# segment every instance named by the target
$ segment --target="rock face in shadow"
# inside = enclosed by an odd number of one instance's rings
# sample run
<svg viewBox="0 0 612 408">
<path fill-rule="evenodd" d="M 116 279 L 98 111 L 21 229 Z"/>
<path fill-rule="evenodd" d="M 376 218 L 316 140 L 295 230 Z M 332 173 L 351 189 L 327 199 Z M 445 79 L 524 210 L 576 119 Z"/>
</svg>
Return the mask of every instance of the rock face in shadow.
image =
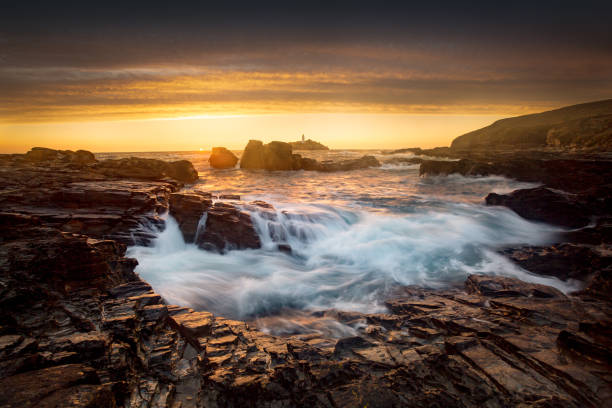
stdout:
<svg viewBox="0 0 612 408">
<path fill-rule="evenodd" d="M 40 147 L 34 147 L 24 155 L 24 159 L 30 162 L 41 163 L 53 161 L 67 162 L 77 164 L 84 165 L 94 163 L 97 161 L 91 152 L 84 150 L 78 150 L 75 152 L 68 150 L 57 150 Z"/>
<path fill-rule="evenodd" d="M 217 169 L 223 169 L 234 168 L 238 162 L 238 158 L 229 150 L 224 147 L 213 147 L 209 160 L 210 166 Z"/>
<path fill-rule="evenodd" d="M 293 170 L 293 161 L 292 148 L 289 143 L 275 141 L 264 145 L 261 141 L 254 140 L 250 140 L 244 150 L 240 163 L 240 167 L 246 169 L 284 170 Z"/>
<path fill-rule="evenodd" d="M 603 256 L 599 250 L 590 246 L 570 243 L 567 242 L 546 247 L 527 246 L 523 247 L 506 249 L 501 252 L 514 262 L 529 271 L 541 275 L 551 275 L 563 280 L 573 279 L 585 281 L 598 271 L 602 270 L 612 264 L 612 256 Z"/>
<path fill-rule="evenodd" d="M 130 245 L 137 243 L 147 245 L 154 237 L 152 230 L 163 228 L 165 222 L 158 216 L 168 210 L 169 195 L 183 185 L 163 175 L 159 180 L 125 179 L 100 173 L 96 167 L 100 162 L 83 165 L 64 160 L 65 152 L 59 152 L 48 149 L 40 149 L 43 153 L 51 158 L 44 161 L 31 161 L 24 155 L 0 155 L 0 201 L 3 211 L 36 216 L 46 225 L 50 225 L 66 232 L 82 234 L 98 239 L 111 239 Z"/>
<path fill-rule="evenodd" d="M 425 160 L 420 167 L 420 175 L 431 176 L 455 174 L 460 174 L 466 176 L 483 176 L 496 175 L 503 176 L 520 181 L 542 183 L 549 187 L 569 192 L 582 192 L 595 187 L 600 188 L 608 184 L 612 176 L 612 167 L 609 160 L 600 158 L 559 159 L 558 157 L 553 159 L 547 158 L 532 157 L 519 153 L 506 155 L 484 157 L 477 159 L 465 158 L 455 161 Z"/>
<path fill-rule="evenodd" d="M 535 188 L 533 189 L 526 189 L 516 190 L 509 194 L 505 195 L 490 193 L 485 200 L 487 205 L 505 206 L 511 209 L 524 218 L 531 220 L 543 222 L 573 228 L 584 227 L 590 223 L 589 210 L 579 203 L 576 196 L 566 193 L 554 191 L 547 188 Z"/>
<path fill-rule="evenodd" d="M 258 235 L 253 225 L 250 215 L 231 204 L 220 202 L 216 202 L 207 212 L 204 230 L 199 234 L 196 242 L 200 248 L 207 250 L 214 250 L 222 253 L 230 249 L 256 249 L 261 247 L 261 243 Z"/>
<path fill-rule="evenodd" d="M 194 243 L 200 220 L 204 214 L 213 205 L 210 196 L 198 194 L 174 193 L 170 195 L 169 206 L 169 212 L 176 220 L 182 233 L 186 243 Z"/>
</svg>

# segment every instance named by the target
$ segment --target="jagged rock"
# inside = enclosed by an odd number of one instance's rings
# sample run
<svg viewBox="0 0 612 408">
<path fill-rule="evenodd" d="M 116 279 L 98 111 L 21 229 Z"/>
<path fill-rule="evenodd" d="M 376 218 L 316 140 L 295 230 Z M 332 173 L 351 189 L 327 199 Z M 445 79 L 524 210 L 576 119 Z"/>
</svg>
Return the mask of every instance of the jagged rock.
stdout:
<svg viewBox="0 0 612 408">
<path fill-rule="evenodd" d="M 422 162 L 419 171 L 421 175 L 445 175 L 457 173 L 466 176 L 478 176 L 499 175 L 515 179 L 519 181 L 543 183 L 548 187 L 574 193 L 579 192 L 585 192 L 591 197 L 611 196 L 609 188 L 602 190 L 612 177 L 612 167 L 609 160 L 599 158 L 595 160 L 588 158 L 574 159 L 542 158 L 519 154 L 511 154 L 507 155 L 494 155 L 475 158 L 463 158 L 454 161 L 426 160 Z M 596 189 L 589 192 L 588 189 Z"/>
<path fill-rule="evenodd" d="M 205 228 L 198 238 L 196 242 L 201 249 L 213 250 L 224 252 L 230 249 L 246 249 L 250 248 L 255 249 L 261 247 L 261 243 L 258 235 L 253 225 L 250 215 L 245 212 L 240 210 L 235 206 L 227 203 L 217 202 L 207 213 Z"/>
<path fill-rule="evenodd" d="M 507 195 L 502 195 L 494 193 L 490 193 L 485 199 L 487 205 L 499 205 L 508 207 L 521 216 L 527 219 L 574 228 L 586 226 L 590 221 L 588 214 L 588 210 L 571 195 L 560 192 L 553 191 L 547 188 L 535 188 L 531 189 L 526 189 L 516 190 Z"/>
<path fill-rule="evenodd" d="M 63 214 L 54 213 L 62 206 L 50 202 L 51 193 L 77 181 L 100 182 L 99 174 L 74 171 L 60 164 L 61 175 L 51 179 L 28 164 L 8 176 L 2 175 L 0 227 L 0 405 L 21 407 L 82 406 L 194 407 L 213 406 L 294 406 L 299 407 L 360 406 L 454 406 L 477 407 L 542 406 L 593 407 L 606 406 L 612 395 L 610 372 L 612 309 L 608 298 L 597 290 L 609 290 L 610 267 L 597 271 L 595 280 L 578 296 L 565 296 L 551 287 L 522 282 L 516 279 L 478 275 L 467 278 L 466 290 L 458 288 L 431 290 L 414 287 L 399 288 L 387 302 L 388 313 L 369 314 L 338 311 L 315 312 L 309 318 L 325 318 L 350 327 L 351 337 L 337 340 L 318 333 L 274 337 L 244 323 L 179 306 L 170 306 L 134 273 L 135 261 L 124 257 L 125 246 L 109 241 L 62 232 Z M 228 214 L 239 217 L 241 204 L 216 203 L 215 210 L 222 213 L 223 228 L 233 223 L 223 220 Z M 149 203 L 167 201 L 169 193 L 160 190 L 154 200 L 145 199 L 140 207 L 130 203 L 125 212 L 150 211 Z M 255 201 L 249 205 L 273 213 L 272 207 Z M 98 214 L 104 206 L 93 206 L 82 214 Z M 14 192 L 30 191 L 30 198 L 19 197 Z M 21 184 L 29 189 L 12 190 Z M 69 210 L 79 212 L 81 205 Z"/>
<path fill-rule="evenodd" d="M 167 162 L 156 159 L 149 159 L 134 157 L 119 159 L 109 159 L 96 163 L 94 167 L 95 170 L 109 177 L 128 178 L 150 180 L 160 180 L 167 177 L 172 178 L 181 182 L 193 182 L 198 180 L 198 173 L 190 162 L 185 160 L 181 160 L 173 162 Z"/>
<path fill-rule="evenodd" d="M 597 271 L 603 269 L 612 263 L 612 257 L 601 256 L 598 252 L 587 246 L 567 243 L 564 243 L 547 247 L 523 247 L 503 250 L 502 252 L 512 260 L 523 268 L 539 275 L 549 275 L 554 276 L 562 280 L 572 279 L 585 280 Z"/>
<path fill-rule="evenodd" d="M 224 147 L 213 147 L 211 154 L 208 161 L 213 168 L 221 169 L 234 168 L 238 162 L 238 158 L 229 150 Z"/>
<path fill-rule="evenodd" d="M 204 213 L 211 207 L 212 203 L 211 199 L 198 194 L 174 193 L 170 195 L 170 215 L 174 217 L 178 223 L 184 238 L 185 242 L 190 243 L 194 242 L 197 232 L 200 220 Z"/>
<path fill-rule="evenodd" d="M 477 275 L 470 275 L 466 281 L 466 289 L 468 293 L 472 293 L 490 297 L 495 297 L 514 296 L 548 298 L 565 297 L 560 291 L 549 286 L 528 283 L 515 279 L 499 276 Z"/>
<path fill-rule="evenodd" d="M 0 403 L 4 407 L 55 407 L 57 403 L 61 403 L 65 406 L 85 407 L 92 406 L 107 406 L 113 400 L 108 386 L 103 393 L 96 387 L 85 389 L 78 386 L 99 384 L 99 380 L 94 369 L 82 364 L 71 364 L 42 369 L 19 374 L 0 380 Z M 68 405 L 66 401 L 72 399 L 75 405 Z M 75 392 L 83 394 L 75 397 Z"/>
</svg>

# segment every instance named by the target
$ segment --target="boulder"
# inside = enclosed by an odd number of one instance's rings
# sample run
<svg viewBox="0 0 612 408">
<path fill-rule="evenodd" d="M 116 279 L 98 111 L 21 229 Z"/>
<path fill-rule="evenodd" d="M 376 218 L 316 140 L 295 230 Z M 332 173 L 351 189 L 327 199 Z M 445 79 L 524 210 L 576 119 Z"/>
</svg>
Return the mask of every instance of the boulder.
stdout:
<svg viewBox="0 0 612 408">
<path fill-rule="evenodd" d="M 197 170 L 193 166 L 192 162 L 185 160 L 181 160 L 177 161 L 171 162 L 166 162 L 167 166 L 166 172 L 167 176 L 181 182 L 191 183 L 197 181 L 199 177 Z"/>
<path fill-rule="evenodd" d="M 212 201 L 210 198 L 197 194 L 174 193 L 170 195 L 170 215 L 175 218 L 183 235 L 185 242 L 190 243 L 194 242 L 197 232 L 200 220 L 202 216 L 212 205 Z"/>
<path fill-rule="evenodd" d="M 211 167 L 219 169 L 224 169 L 236 167 L 235 166 L 238 161 L 238 158 L 229 150 L 224 147 L 213 147 L 209 161 Z"/>
<path fill-rule="evenodd" d="M 587 210 L 584 207 L 573 195 L 557 191 L 542 187 L 537 188 L 516 190 L 509 194 L 505 195 L 490 193 L 485 199 L 487 205 L 501 206 L 505 206 L 511 209 L 522 217 L 530 220 L 543 222 L 571 228 L 578 228 L 586 226 L 590 221 Z"/>
<path fill-rule="evenodd" d="M 284 170 L 294 170 L 294 162 L 291 145 L 289 143 L 274 141 L 264 145 L 261 141 L 254 140 L 250 140 L 244 150 L 240 163 L 240 167 L 246 169 Z"/>
<path fill-rule="evenodd" d="M 249 140 L 249 141 L 244 150 L 240 162 L 240 167 L 248 169 L 265 169 L 264 151 L 264 147 L 263 142 L 256 140 Z"/>
<path fill-rule="evenodd" d="M 217 202 L 213 207 L 208 210 L 205 227 L 204 231 L 199 235 L 196 241 L 199 247 L 203 249 L 217 251 L 222 253 L 232 249 L 255 249 L 261 247 L 261 242 L 248 213 L 241 211 L 235 206 L 227 203 Z"/>
</svg>

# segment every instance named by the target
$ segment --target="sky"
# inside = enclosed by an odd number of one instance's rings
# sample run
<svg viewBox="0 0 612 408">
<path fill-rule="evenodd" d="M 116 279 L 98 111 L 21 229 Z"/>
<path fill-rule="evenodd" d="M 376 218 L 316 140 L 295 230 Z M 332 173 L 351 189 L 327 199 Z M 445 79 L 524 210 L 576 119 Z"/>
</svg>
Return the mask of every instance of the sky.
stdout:
<svg viewBox="0 0 612 408">
<path fill-rule="evenodd" d="M 132 2 L 94 1 L 4 1 L 0 15 L 0 153 L 23 152 L 34 146 L 101 151 L 206 150 L 218 145 L 240 150 L 249 139 L 293 141 L 304 135 L 335 148 L 371 148 L 430 147 L 448 145 L 454 137 L 487 125 L 498 119 L 612 97 L 612 6 L 606 2 L 523 1 L 504 2 L 430 2 L 413 4 L 382 1 L 226 2 L 136 1 Z"/>
</svg>

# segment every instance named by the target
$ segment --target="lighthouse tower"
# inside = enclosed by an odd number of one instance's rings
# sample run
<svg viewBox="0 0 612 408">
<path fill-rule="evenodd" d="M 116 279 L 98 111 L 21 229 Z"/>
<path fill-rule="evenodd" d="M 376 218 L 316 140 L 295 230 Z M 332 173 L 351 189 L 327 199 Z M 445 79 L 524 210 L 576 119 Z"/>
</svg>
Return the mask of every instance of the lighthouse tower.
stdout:
<svg viewBox="0 0 612 408">
<path fill-rule="evenodd" d="M 302 142 L 306 141 L 305 140 L 305 137 L 303 133 L 302 138 Z"/>
</svg>

